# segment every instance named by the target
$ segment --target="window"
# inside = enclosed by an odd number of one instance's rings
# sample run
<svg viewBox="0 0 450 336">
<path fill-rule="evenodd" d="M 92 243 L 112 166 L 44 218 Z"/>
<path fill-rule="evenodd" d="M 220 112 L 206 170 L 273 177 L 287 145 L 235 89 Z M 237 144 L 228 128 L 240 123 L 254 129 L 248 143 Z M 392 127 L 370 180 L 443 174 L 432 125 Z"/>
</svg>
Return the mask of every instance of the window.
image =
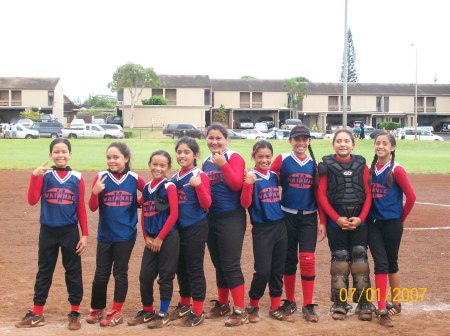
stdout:
<svg viewBox="0 0 450 336">
<path fill-rule="evenodd" d="M 381 96 L 377 96 L 376 99 L 376 112 L 382 112 L 381 108 L 381 104 L 382 98 Z"/>
<path fill-rule="evenodd" d="M 417 97 L 417 111 L 419 112 L 423 112 L 424 110 L 424 97 Z"/>
<path fill-rule="evenodd" d="M 253 92 L 252 95 L 252 108 L 262 108 L 262 92 Z"/>
<path fill-rule="evenodd" d="M 11 91 L 11 106 L 20 106 L 22 105 L 21 96 L 21 91 Z"/>
<path fill-rule="evenodd" d="M 426 112 L 436 112 L 436 97 L 426 97 Z"/>
<path fill-rule="evenodd" d="M 152 89 L 152 96 L 163 96 L 163 89 Z"/>
<path fill-rule="evenodd" d="M 389 97 L 384 97 L 384 112 L 389 112 Z"/>
<path fill-rule="evenodd" d="M 9 90 L 0 90 L 0 106 L 8 106 L 9 104 Z"/>
<path fill-rule="evenodd" d="M 250 92 L 240 92 L 240 107 L 243 108 L 250 108 Z"/>
<path fill-rule="evenodd" d="M 121 89 L 117 91 L 117 99 L 118 101 L 122 101 L 123 103 L 124 97 L 124 91 L 125 90 Z"/>
<path fill-rule="evenodd" d="M 165 89 L 165 97 L 167 100 L 168 105 L 175 105 L 177 104 L 176 99 L 176 89 Z"/>
<path fill-rule="evenodd" d="M 53 106 L 54 104 L 54 91 L 48 91 L 48 106 Z"/>
<path fill-rule="evenodd" d="M 351 111 L 351 96 L 347 96 L 347 111 Z M 340 110 L 343 110 L 343 98 L 342 96 L 340 97 L 341 103 Z"/>
<path fill-rule="evenodd" d="M 338 111 L 339 109 L 339 97 L 337 96 L 329 96 L 328 99 L 328 110 L 331 111 Z"/>
<path fill-rule="evenodd" d="M 209 89 L 205 89 L 204 94 L 204 105 L 208 105 L 208 107 L 211 103 L 211 93 Z"/>
</svg>

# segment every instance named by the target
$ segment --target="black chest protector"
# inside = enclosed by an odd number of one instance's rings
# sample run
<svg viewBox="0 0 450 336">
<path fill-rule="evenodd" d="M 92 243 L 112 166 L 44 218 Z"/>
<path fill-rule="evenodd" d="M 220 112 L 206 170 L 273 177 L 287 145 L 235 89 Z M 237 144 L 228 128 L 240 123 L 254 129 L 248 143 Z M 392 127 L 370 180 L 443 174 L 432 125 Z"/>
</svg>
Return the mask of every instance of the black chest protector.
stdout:
<svg viewBox="0 0 450 336">
<path fill-rule="evenodd" d="M 328 183 L 327 187 L 328 193 L 328 199 L 331 204 L 336 204 L 344 206 L 348 205 L 349 206 L 359 205 L 365 202 L 365 193 L 363 177 L 364 168 L 366 164 L 365 158 L 358 155 L 352 155 L 351 160 L 347 162 L 339 162 L 335 159 L 335 155 L 329 155 L 322 158 L 323 162 L 328 173 L 327 179 Z"/>
</svg>

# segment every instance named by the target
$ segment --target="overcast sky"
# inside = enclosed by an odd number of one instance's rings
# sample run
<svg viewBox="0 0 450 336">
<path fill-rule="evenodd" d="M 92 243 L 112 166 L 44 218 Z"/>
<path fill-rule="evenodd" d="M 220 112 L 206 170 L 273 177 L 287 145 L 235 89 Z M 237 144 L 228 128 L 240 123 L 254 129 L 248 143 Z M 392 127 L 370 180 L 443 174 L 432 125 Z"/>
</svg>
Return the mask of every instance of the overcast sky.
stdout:
<svg viewBox="0 0 450 336">
<path fill-rule="evenodd" d="M 344 44 L 344 24 L 345 0 L 190 0 L 128 0 L 124 1 L 108 0 L 15 0 L 2 1 L 0 27 L 0 77 L 60 77 L 65 94 L 74 99 L 79 98 L 83 101 L 90 94 L 111 94 L 107 84 L 118 66 L 131 62 L 154 68 L 158 74 L 185 75 L 208 75 L 214 79 L 237 78 L 247 75 L 263 79 L 283 79 L 302 75 L 315 82 L 339 82 Z M 348 26 L 352 31 L 360 83 L 413 83 L 415 78 L 415 43 L 418 54 L 418 83 L 450 83 L 449 11 L 445 0 L 348 0 Z"/>
</svg>

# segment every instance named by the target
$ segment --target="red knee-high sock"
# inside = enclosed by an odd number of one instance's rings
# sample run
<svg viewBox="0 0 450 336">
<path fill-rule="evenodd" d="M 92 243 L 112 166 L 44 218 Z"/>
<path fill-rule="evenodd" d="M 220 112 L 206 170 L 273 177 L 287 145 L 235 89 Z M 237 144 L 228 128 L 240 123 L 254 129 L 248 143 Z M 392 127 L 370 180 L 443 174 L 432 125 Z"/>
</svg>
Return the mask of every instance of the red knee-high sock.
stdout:
<svg viewBox="0 0 450 336">
<path fill-rule="evenodd" d="M 79 311 L 80 307 L 80 305 L 71 305 L 71 311 Z"/>
<path fill-rule="evenodd" d="M 200 317 L 203 312 L 204 305 L 204 301 L 199 301 L 193 300 L 192 311 L 198 316 L 196 317 Z"/>
<path fill-rule="evenodd" d="M 275 310 L 279 308 L 280 306 L 281 297 L 270 297 L 271 307 L 272 310 Z"/>
<path fill-rule="evenodd" d="M 234 306 L 241 308 L 244 308 L 245 306 L 244 300 L 245 292 L 245 285 L 243 284 L 231 289 L 230 289 L 233 300 Z"/>
<path fill-rule="evenodd" d="M 229 289 L 227 288 L 218 288 L 218 300 L 220 304 L 227 304 L 229 300 Z"/>
<path fill-rule="evenodd" d="M 124 304 L 124 302 L 116 302 L 114 301 L 112 306 L 112 310 L 121 311 Z"/>
<path fill-rule="evenodd" d="M 255 307 L 259 307 L 259 300 L 250 299 L 250 306 Z"/>
<path fill-rule="evenodd" d="M 44 305 L 34 305 L 33 308 L 32 313 L 35 314 L 39 315 L 43 315 L 44 307 Z"/>
<path fill-rule="evenodd" d="M 191 297 L 180 297 L 180 301 L 181 305 L 188 306 L 192 305 L 191 304 Z"/>
<path fill-rule="evenodd" d="M 388 274 L 375 274 L 375 286 L 377 290 L 377 293 L 379 289 L 378 311 L 379 310 L 385 310 L 386 308 L 386 300 L 387 288 Z"/>
<path fill-rule="evenodd" d="M 312 304 L 312 300 L 314 291 L 315 275 L 315 253 L 311 252 L 299 252 L 299 261 L 302 286 L 303 298 L 303 306 L 310 304 Z"/>
<path fill-rule="evenodd" d="M 143 306 L 143 310 L 149 312 L 154 312 L 154 307 L 152 306 Z"/>
<path fill-rule="evenodd" d="M 296 278 L 296 274 L 288 275 L 286 274 L 283 276 L 284 288 L 286 296 L 286 300 L 293 302 L 295 302 L 295 296 Z"/>
</svg>

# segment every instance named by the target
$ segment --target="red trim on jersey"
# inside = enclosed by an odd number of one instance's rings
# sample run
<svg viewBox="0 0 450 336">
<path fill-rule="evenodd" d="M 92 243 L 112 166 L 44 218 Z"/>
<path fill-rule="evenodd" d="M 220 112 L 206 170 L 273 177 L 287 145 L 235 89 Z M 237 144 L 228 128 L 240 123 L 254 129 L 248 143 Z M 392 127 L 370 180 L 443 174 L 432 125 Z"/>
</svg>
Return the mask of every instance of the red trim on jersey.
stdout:
<svg viewBox="0 0 450 336">
<path fill-rule="evenodd" d="M 413 207 L 416 200 L 416 196 L 408 177 L 407 173 L 402 166 L 397 166 L 393 172 L 393 176 L 395 180 L 399 185 L 406 197 L 405 203 L 403 207 L 403 212 L 401 217 L 401 221 L 404 222 L 411 211 Z"/>
<path fill-rule="evenodd" d="M 244 172 L 245 166 L 245 162 L 240 155 L 231 155 L 228 160 L 226 164 L 221 167 L 222 172 L 225 180 L 228 186 L 234 191 L 238 191 L 242 188 L 243 184 Z"/>
<path fill-rule="evenodd" d="M 42 194 L 43 182 L 43 177 L 42 175 L 38 176 L 36 176 L 32 174 L 31 176 L 27 194 L 28 196 L 28 201 L 29 205 L 34 205 L 38 203 L 40 198 Z"/>
</svg>

